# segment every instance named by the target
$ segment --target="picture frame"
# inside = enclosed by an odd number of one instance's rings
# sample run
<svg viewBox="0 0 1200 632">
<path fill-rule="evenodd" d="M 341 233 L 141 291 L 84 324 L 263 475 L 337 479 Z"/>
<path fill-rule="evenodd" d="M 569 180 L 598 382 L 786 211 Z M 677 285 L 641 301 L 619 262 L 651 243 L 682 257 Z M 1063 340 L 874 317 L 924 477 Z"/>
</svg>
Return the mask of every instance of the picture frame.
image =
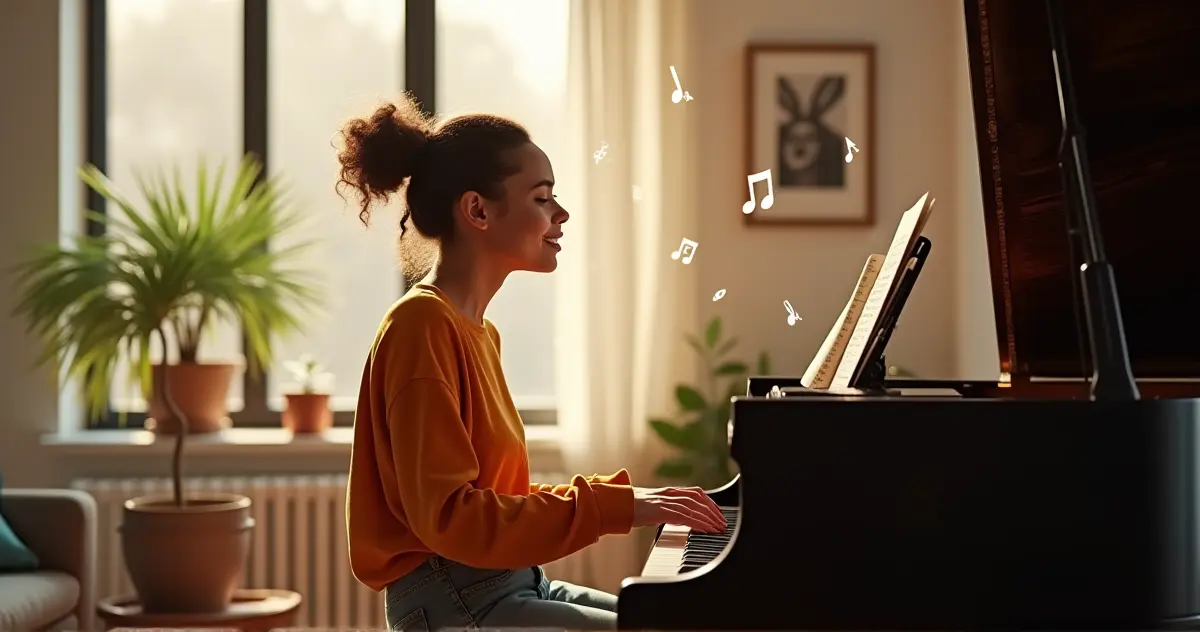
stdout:
<svg viewBox="0 0 1200 632">
<path fill-rule="evenodd" d="M 873 149 L 875 137 L 875 45 L 868 44 L 822 44 L 750 43 L 745 52 L 745 195 L 750 199 L 742 207 L 747 225 L 869 226 L 874 223 L 875 182 Z"/>
</svg>

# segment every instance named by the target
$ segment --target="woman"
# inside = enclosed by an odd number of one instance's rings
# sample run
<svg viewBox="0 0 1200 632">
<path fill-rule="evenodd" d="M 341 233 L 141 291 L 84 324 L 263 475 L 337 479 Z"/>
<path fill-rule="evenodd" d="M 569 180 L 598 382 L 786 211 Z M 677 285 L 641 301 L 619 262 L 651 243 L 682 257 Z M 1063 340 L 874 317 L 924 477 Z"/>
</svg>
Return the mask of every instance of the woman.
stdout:
<svg viewBox="0 0 1200 632">
<path fill-rule="evenodd" d="M 522 422 L 510 396 L 501 367 L 499 333 L 482 315 L 511 271 L 553 272 L 567 214 L 553 196 L 554 177 L 550 162 L 519 124 L 487 114 L 457 117 L 435 126 L 410 100 L 378 108 L 369 118 L 352 120 L 343 128 L 339 193 L 350 187 L 361 200 L 360 220 L 368 224 L 372 206 L 405 187 L 400 246 L 405 273 L 431 271 L 387 312 L 378 330 L 361 383 L 350 472 L 347 523 L 351 567 L 360 582 L 385 593 L 388 625 L 394 629 L 437 629 L 445 627 L 555 627 L 575 629 L 615 628 L 615 596 L 547 579 L 539 566 L 594 544 L 604 534 L 627 534 L 633 527 L 672 523 L 711 533 L 726 528 L 720 510 L 698 489 L 644 489 L 632 487 L 626 470 L 610 476 L 575 477 L 568 486 L 531 485 Z M 424 240 L 407 233 L 409 219 Z"/>
</svg>

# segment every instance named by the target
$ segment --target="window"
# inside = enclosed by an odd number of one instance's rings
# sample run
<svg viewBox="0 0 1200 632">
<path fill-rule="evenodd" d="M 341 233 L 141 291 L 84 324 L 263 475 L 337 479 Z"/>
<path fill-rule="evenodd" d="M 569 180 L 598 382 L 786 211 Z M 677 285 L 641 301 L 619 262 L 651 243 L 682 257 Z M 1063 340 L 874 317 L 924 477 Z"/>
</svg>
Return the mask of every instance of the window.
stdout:
<svg viewBox="0 0 1200 632">
<path fill-rule="evenodd" d="M 341 122 L 407 90 L 441 115 L 481 111 L 507 115 L 527 124 L 536 142 L 554 159 L 564 151 L 568 3 L 557 0 L 435 0 L 407 3 L 403 0 L 100 0 L 89 4 L 89 158 L 126 190 L 133 189 L 133 168 L 179 163 L 186 177 L 197 156 L 234 160 L 246 151 L 260 155 L 271 174 L 283 177 L 294 197 L 315 217 L 308 236 L 321 238 L 309 261 L 330 293 L 324 312 L 303 335 L 274 341 L 275 369 L 261 381 L 242 375 L 231 389 L 230 412 L 236 426 L 275 426 L 289 380 L 280 363 L 311 352 L 336 376 L 333 402 L 336 424 L 350 424 L 365 355 L 382 314 L 403 290 L 394 250 L 399 208 L 382 209 L 368 232 L 359 225 L 354 209 L 333 192 L 337 163 L 330 142 Z M 517 274 L 512 276 L 487 313 L 504 334 L 504 365 L 513 397 L 529 423 L 554 422 L 554 275 Z M 223 361 L 240 357 L 242 342 L 236 323 L 222 323 L 202 344 L 201 359 Z M 99 427 L 115 427 L 118 411 L 127 412 L 130 425 L 140 425 L 145 403 L 124 379 L 113 384 L 113 414 Z M 90 208 L 116 212 L 91 194 Z"/>
<path fill-rule="evenodd" d="M 366 113 L 381 100 L 404 92 L 404 3 L 393 0 L 276 0 L 269 5 L 268 145 L 269 169 L 286 180 L 290 191 L 316 219 L 308 228 L 318 233 L 298 236 L 317 241 L 304 267 L 321 271 L 329 299 L 323 311 L 302 336 L 278 341 L 273 348 L 277 363 L 311 352 L 335 377 L 332 407 L 349 412 L 355 407 L 364 360 L 384 311 L 399 297 L 403 289 L 395 250 L 398 215 L 395 203 L 373 218 L 371 230 L 363 230 L 352 201 L 344 203 L 334 190 L 337 161 L 330 142 L 340 121 Z M 278 369 L 268 377 L 268 401 L 272 410 L 281 410 L 289 376 Z"/>
<path fill-rule="evenodd" d="M 438 110 L 449 115 L 483 111 L 509 117 L 525 125 L 536 143 L 554 160 L 566 151 L 567 120 L 567 47 L 569 2 L 559 0 L 438 0 L 436 7 L 437 30 L 436 85 Z M 555 275 L 518 273 L 511 276 L 489 306 L 488 315 L 502 334 L 502 359 L 508 384 L 518 407 L 524 410 L 542 410 L 555 408 L 555 356 L 554 343 Z"/>
<path fill-rule="evenodd" d="M 153 0 L 108 0 L 107 23 L 108 57 L 107 122 L 107 173 L 122 190 L 134 196 L 137 182 L 133 171 L 160 165 L 179 164 L 187 190 L 194 190 L 195 158 L 202 154 L 213 160 L 239 158 L 242 144 L 242 1 Z M 240 336 L 234 323 L 220 321 L 200 346 L 201 360 L 232 361 L 240 354 Z M 127 362 L 119 362 L 111 394 L 114 409 L 142 413 L 146 405 L 138 389 L 126 379 Z M 230 412 L 243 408 L 243 385 L 236 380 L 230 392 Z M 122 210 L 110 204 L 106 212 L 120 214 Z"/>
</svg>

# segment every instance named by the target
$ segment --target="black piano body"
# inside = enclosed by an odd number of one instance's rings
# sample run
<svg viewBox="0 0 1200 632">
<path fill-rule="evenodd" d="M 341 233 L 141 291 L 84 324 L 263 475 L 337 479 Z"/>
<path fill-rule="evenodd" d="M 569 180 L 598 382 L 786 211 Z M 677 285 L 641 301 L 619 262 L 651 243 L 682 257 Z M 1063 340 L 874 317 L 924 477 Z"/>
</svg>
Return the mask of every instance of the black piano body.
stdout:
<svg viewBox="0 0 1200 632">
<path fill-rule="evenodd" d="M 714 565 L 680 578 L 641 578 L 622 587 L 619 609 L 622 627 L 637 629 L 1141 629 L 1178 624 L 1200 612 L 1197 494 L 1200 402 L 1181 398 L 1108 405 L 1076 400 L 903 399 L 811 398 L 800 405 L 787 399 L 745 399 L 737 402 L 732 450 L 742 469 L 738 486 L 742 511 L 732 545 Z M 762 458 L 762 446 L 786 446 L 787 458 Z"/>
<path fill-rule="evenodd" d="M 732 452 L 742 473 L 714 495 L 720 504 L 741 507 L 733 543 L 707 567 L 676 576 L 630 578 L 619 593 L 618 617 L 622 629 L 1200 629 L 1200 328 L 1189 326 L 1188 299 L 1200 286 L 1193 259 L 1200 230 L 1196 185 L 1200 180 L 1200 82 L 1192 78 L 1200 64 L 1200 3 L 1181 0 L 1067 2 L 1066 29 L 1107 251 L 1115 268 L 1129 350 L 1143 400 L 1135 402 L 1091 402 L 1083 376 L 1091 375 L 1075 301 L 1074 267 L 1057 161 L 1061 127 L 1044 2 L 1040 0 L 965 0 L 968 46 L 1001 374 L 999 381 L 887 380 L 889 388 L 954 390 L 957 397 L 763 397 L 774 386 L 799 386 L 799 377 L 756 377 L 732 407 Z"/>
</svg>

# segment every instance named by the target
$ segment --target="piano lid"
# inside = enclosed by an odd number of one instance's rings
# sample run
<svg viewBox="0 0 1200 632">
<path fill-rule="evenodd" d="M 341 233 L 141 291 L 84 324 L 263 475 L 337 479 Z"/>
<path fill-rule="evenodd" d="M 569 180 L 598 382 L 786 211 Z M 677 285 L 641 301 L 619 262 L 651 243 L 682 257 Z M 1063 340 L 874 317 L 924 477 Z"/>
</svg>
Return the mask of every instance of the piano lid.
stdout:
<svg viewBox="0 0 1200 632">
<path fill-rule="evenodd" d="M 1200 377 L 1200 181 L 1200 2 L 1193 0 L 1066 0 L 1066 23 L 1068 50 L 1088 143 L 1097 204 L 1108 256 L 1115 270 L 1135 377 Z M 1021 377 L 1080 377 L 1080 344 L 1087 345 L 1082 313 L 1077 331 L 1071 269 L 1057 156 L 1061 124 L 1044 0 L 964 0 L 973 98 L 990 263 L 1002 371 Z"/>
</svg>

